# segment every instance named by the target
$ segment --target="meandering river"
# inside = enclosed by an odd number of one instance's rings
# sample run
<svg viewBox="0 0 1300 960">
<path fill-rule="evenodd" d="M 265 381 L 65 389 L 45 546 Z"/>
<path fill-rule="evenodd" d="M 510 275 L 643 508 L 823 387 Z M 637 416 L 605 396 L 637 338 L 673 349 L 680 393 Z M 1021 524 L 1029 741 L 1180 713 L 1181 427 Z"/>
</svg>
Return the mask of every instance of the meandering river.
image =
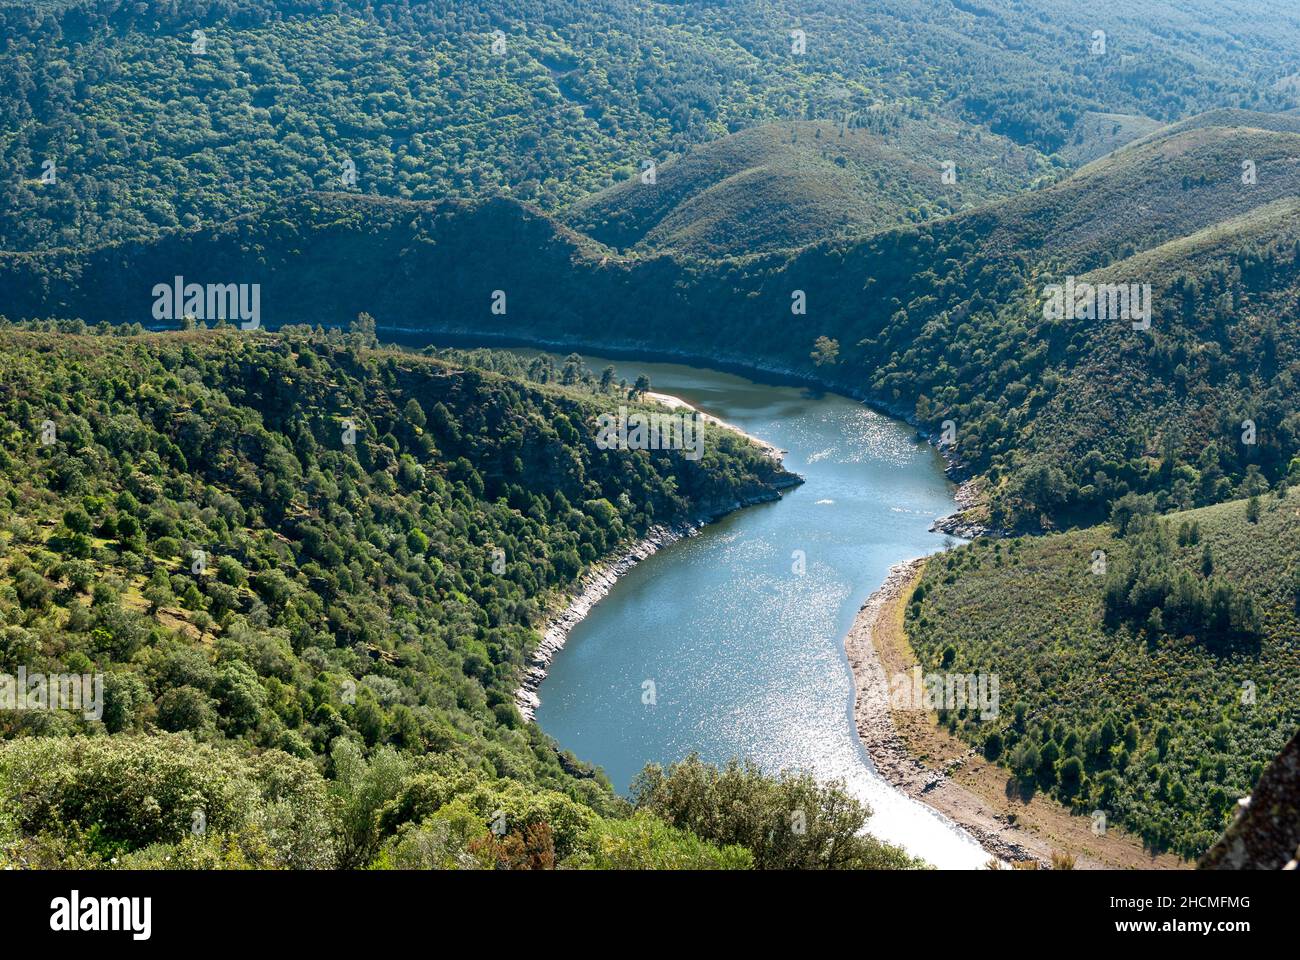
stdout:
<svg viewBox="0 0 1300 960">
<path fill-rule="evenodd" d="M 602 767 L 621 792 L 647 762 L 669 763 L 694 751 L 713 763 L 748 756 L 770 771 L 798 767 L 824 779 L 840 779 L 874 810 L 869 830 L 942 867 L 980 867 L 989 857 L 966 832 L 879 778 L 857 737 L 852 717 L 852 683 L 843 643 L 857 611 L 895 562 L 942 549 L 942 537 L 928 532 L 929 523 L 955 508 L 941 458 L 907 426 L 839 395 L 758 383 L 737 375 L 676 364 L 608 359 L 583 353 L 587 366 L 597 373 L 608 364 L 630 383 L 645 373 L 655 391 L 671 394 L 787 451 L 785 465 L 807 481 L 776 502 L 746 508 L 709 525 L 698 535 L 667 547 L 630 570 L 571 633 L 541 686 L 537 721 L 561 746 Z"/>
</svg>

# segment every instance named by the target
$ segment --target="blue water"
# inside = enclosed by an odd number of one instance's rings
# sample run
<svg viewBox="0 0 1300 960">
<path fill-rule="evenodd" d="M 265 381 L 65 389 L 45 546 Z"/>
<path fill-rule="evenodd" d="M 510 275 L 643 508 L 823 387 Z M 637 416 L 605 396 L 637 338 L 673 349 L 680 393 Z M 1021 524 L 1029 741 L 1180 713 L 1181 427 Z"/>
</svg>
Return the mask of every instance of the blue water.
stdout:
<svg viewBox="0 0 1300 960">
<path fill-rule="evenodd" d="M 635 566 L 572 632 L 541 687 L 537 722 L 564 747 L 602 767 L 621 792 L 647 762 L 669 763 L 694 751 L 711 762 L 749 756 L 766 769 L 799 768 L 824 779 L 838 779 L 873 808 L 870 830 L 943 867 L 979 867 L 989 858 L 967 833 L 879 779 L 857 738 L 852 718 L 852 686 L 842 642 L 859 608 L 894 563 L 943 548 L 942 537 L 926 531 L 932 520 L 955 509 L 940 457 L 907 426 L 843 397 L 757 383 L 731 374 L 679 365 L 583 357 L 594 371 L 610 364 L 631 383 L 644 372 L 656 391 L 672 394 L 788 451 L 784 464 L 807 480 L 779 501 L 738 511 Z M 804 557 L 804 573 L 795 572 L 798 550 Z"/>
</svg>

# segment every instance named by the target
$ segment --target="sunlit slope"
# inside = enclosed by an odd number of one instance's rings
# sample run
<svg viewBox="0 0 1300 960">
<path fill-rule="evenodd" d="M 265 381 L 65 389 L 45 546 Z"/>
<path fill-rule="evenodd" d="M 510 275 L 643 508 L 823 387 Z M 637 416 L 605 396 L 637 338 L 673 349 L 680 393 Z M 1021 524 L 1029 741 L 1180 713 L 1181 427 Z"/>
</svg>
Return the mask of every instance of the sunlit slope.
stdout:
<svg viewBox="0 0 1300 960">
<path fill-rule="evenodd" d="M 935 118 L 926 122 L 879 110 L 847 123 L 799 122 L 766 125 L 718 139 L 656 169 L 653 184 L 638 175 L 574 205 L 563 217 L 569 224 L 614 247 L 672 251 L 689 256 L 718 257 L 798 248 L 825 238 L 861 234 L 958 211 L 1024 188 L 1049 165 L 1038 155 L 986 131 Z"/>
<path fill-rule="evenodd" d="M 1143 836 L 1153 847 L 1200 856 L 1230 821 L 1236 799 L 1250 793 L 1261 771 L 1300 725 L 1300 639 L 1295 572 L 1300 564 L 1300 493 L 1261 496 L 1253 520 L 1249 502 L 1236 501 L 1160 518 L 1166 532 L 1120 534 L 1110 525 L 1006 542 L 983 541 L 931 559 L 908 611 L 907 632 L 925 669 L 994 674 L 999 678 L 1000 709 L 996 718 L 981 720 L 976 711 L 950 715 L 955 732 L 1008 768 L 1009 789 L 1049 791 L 1087 817 L 1097 811 Z M 1254 607 L 1254 630 L 1245 633 L 1213 627 L 1218 600 Z M 1108 592 L 1140 606 L 1142 617 L 1109 615 Z M 1186 613 L 1204 601 L 1208 610 Z"/>
</svg>

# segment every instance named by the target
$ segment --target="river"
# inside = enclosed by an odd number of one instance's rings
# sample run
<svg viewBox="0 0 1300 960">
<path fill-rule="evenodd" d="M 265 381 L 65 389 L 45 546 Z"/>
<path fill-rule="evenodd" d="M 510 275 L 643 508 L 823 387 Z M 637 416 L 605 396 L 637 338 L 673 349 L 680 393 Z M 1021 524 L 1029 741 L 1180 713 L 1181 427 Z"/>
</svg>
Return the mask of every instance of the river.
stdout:
<svg viewBox="0 0 1300 960">
<path fill-rule="evenodd" d="M 635 566 L 572 632 L 541 687 L 537 720 L 541 728 L 580 758 L 600 765 L 621 792 L 647 762 L 669 763 L 694 751 L 710 762 L 748 756 L 770 771 L 798 767 L 824 779 L 840 779 L 873 809 L 870 830 L 941 867 L 980 867 L 989 857 L 964 830 L 891 787 L 877 775 L 858 740 L 852 718 L 852 684 L 843 641 L 860 606 L 896 561 L 943 549 L 942 537 L 927 531 L 932 520 L 955 509 L 941 457 L 909 427 L 841 396 L 760 383 L 733 374 L 676 364 L 609 359 L 583 354 L 586 364 L 597 373 L 608 364 L 631 383 L 645 373 L 656 391 L 672 394 L 787 451 L 785 465 L 807 481 L 778 501 L 737 511 Z"/>
</svg>

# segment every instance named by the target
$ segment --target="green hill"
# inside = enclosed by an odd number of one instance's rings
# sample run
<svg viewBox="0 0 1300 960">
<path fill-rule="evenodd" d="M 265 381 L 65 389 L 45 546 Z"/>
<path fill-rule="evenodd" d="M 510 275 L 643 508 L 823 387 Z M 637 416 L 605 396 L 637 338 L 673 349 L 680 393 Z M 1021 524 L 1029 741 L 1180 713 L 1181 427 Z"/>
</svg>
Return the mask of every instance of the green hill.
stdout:
<svg viewBox="0 0 1300 960">
<path fill-rule="evenodd" d="M 710 142 L 657 169 L 653 186 L 636 177 L 578 202 L 562 216 L 574 228 L 614 248 L 673 252 L 687 256 L 713 258 L 791 249 L 829 238 L 869 233 L 888 226 L 924 220 L 971 207 L 1024 188 L 1048 166 L 1036 154 L 989 133 L 933 117 L 924 121 L 876 110 L 845 124 L 803 121 L 757 127 Z M 943 182 L 944 163 L 954 163 L 954 183 Z"/>
<path fill-rule="evenodd" d="M 1164 124 L 1146 117 L 1109 113 L 1087 112 L 1077 124 L 1069 142 L 1058 151 L 1058 156 L 1073 165 L 1082 165 L 1112 152 L 1132 141 L 1162 128 Z"/>
<path fill-rule="evenodd" d="M 1230 821 L 1237 798 L 1250 793 L 1262 770 L 1300 725 L 1300 501 L 1294 491 L 1154 518 L 1121 512 L 1124 534 L 1111 524 L 1043 537 L 979 541 L 931 559 L 909 606 L 906 629 L 925 669 L 998 675 L 1001 706 L 997 718 L 982 720 L 973 709 L 940 716 L 958 734 L 1010 768 L 1024 791 L 1047 790 L 1085 815 L 1097 810 L 1138 833 L 1152 846 L 1193 857 L 1204 853 Z"/>
<path fill-rule="evenodd" d="M 1289 0 L 1229 0 L 1191 9 L 1159 0 L 1107 0 L 1091 4 L 1084 23 L 1073 0 L 824 1 L 813 8 L 794 0 L 754 4 L 561 0 L 434 0 L 417 4 L 344 0 L 196 0 L 179 5 L 166 0 L 74 0 L 62 3 L 0 3 L 0 170 L 0 250 L 23 250 L 99 244 L 221 221 L 306 191 L 339 189 L 346 162 L 356 166 L 355 192 L 406 199 L 470 198 L 505 193 L 554 210 L 616 182 L 649 158 L 663 162 L 728 134 L 773 123 L 836 120 L 847 110 L 863 116 L 880 107 L 976 126 L 1047 155 L 1063 150 L 1090 113 L 1142 115 L 1167 123 L 1213 107 L 1283 109 L 1297 105 L 1295 90 L 1281 81 L 1296 74 L 1299 27 Z M 805 30 L 806 52 L 793 53 L 791 32 Z M 1092 53 L 1092 33 L 1107 33 L 1105 51 Z M 495 30 L 506 45 L 493 53 Z"/>
<path fill-rule="evenodd" d="M 987 504 L 979 516 L 997 526 L 1037 527 L 1100 520 L 1113 500 L 1129 491 L 1158 493 L 1167 508 L 1205 504 L 1239 494 L 1249 475 L 1273 484 L 1290 470 L 1300 430 L 1292 381 L 1300 372 L 1295 326 L 1284 322 L 1297 296 L 1296 246 L 1286 199 L 1300 189 L 1300 135 L 1251 127 L 1209 125 L 1169 133 L 1122 150 L 1049 187 L 930 222 L 778 253 L 702 262 L 664 253 L 629 261 L 534 209 L 508 200 L 427 204 L 327 195 L 300 198 L 220 226 L 79 252 L 0 255 L 0 309 L 11 317 L 78 316 L 90 321 L 151 320 L 152 289 L 180 274 L 192 281 L 260 283 L 266 323 L 339 323 L 364 310 L 391 327 L 465 330 L 698 356 L 792 373 L 914 415 L 922 429 L 937 431 L 948 419 L 957 426 L 956 452 L 966 472 L 981 478 Z M 1133 331 L 1131 321 L 1044 316 L 1045 288 L 1070 276 L 1152 285 L 1151 330 Z M 1240 182 L 1243 151 L 1255 158 L 1257 183 Z M 835 341 L 833 354 L 812 356 L 818 336 Z M 1245 419 L 1256 422 L 1256 443 L 1239 442 Z M 506 313 L 492 312 L 493 291 L 507 295 Z M 804 293 L 807 314 L 791 313 L 797 290 Z"/>
</svg>

